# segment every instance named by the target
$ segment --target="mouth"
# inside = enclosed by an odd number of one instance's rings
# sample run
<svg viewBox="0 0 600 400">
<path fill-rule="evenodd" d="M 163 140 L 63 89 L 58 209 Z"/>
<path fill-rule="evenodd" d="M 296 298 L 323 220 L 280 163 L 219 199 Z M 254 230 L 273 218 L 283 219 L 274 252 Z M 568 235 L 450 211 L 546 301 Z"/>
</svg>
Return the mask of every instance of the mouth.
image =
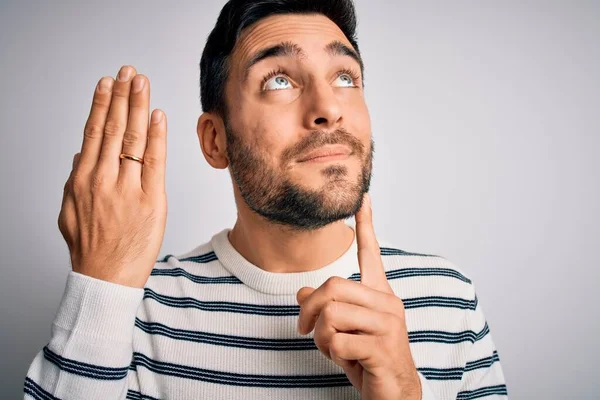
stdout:
<svg viewBox="0 0 600 400">
<path fill-rule="evenodd" d="M 297 162 L 299 163 L 308 162 L 312 163 L 317 162 L 323 162 L 339 160 L 345 159 L 352 155 L 352 151 L 349 147 L 342 145 L 327 145 L 322 147 L 311 152 L 305 156 L 301 157 Z"/>
</svg>

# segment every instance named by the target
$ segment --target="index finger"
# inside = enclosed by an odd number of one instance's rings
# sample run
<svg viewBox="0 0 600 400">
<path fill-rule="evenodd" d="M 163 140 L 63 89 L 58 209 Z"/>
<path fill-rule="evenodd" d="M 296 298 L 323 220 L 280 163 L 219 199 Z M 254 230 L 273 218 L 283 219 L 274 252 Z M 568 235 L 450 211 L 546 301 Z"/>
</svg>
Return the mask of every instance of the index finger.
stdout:
<svg viewBox="0 0 600 400">
<path fill-rule="evenodd" d="M 362 206 L 355 216 L 358 253 L 358 258 L 361 277 L 361 283 L 374 289 L 385 292 L 393 293 L 386 276 L 385 271 L 381 257 L 379 244 L 376 238 L 372 221 L 372 210 L 371 205 L 370 196 L 367 192 L 364 196 Z"/>
</svg>

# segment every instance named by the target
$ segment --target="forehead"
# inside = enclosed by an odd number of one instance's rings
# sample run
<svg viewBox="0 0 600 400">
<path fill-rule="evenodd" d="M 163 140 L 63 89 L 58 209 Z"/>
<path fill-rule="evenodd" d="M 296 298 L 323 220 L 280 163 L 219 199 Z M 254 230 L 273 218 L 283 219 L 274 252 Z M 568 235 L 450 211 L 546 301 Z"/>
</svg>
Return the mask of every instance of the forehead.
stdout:
<svg viewBox="0 0 600 400">
<path fill-rule="evenodd" d="M 324 45 L 334 40 L 338 40 L 350 47 L 352 46 L 340 28 L 332 21 L 323 15 L 319 14 L 281 14 L 267 17 L 245 29 L 234 47 L 231 57 L 234 70 L 245 63 L 257 51 L 266 47 L 285 41 L 295 42 L 308 53 L 313 49 L 323 50 Z"/>
</svg>

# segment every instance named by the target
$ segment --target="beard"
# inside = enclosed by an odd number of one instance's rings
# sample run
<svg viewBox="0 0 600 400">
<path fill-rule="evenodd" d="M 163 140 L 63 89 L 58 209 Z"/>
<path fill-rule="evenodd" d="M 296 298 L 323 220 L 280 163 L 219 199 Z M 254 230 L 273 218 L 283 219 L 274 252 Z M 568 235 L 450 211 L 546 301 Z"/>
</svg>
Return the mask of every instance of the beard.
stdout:
<svg viewBox="0 0 600 400">
<path fill-rule="evenodd" d="M 368 192 L 370 184 L 374 149 L 374 142 L 371 138 L 369 151 L 365 150 L 365 145 L 342 128 L 328 134 L 322 131 L 314 131 L 304 137 L 300 142 L 283 151 L 278 170 L 271 165 L 264 153 L 248 144 L 242 137 L 234 132 L 226 120 L 225 125 L 227 145 L 226 152 L 229 162 L 230 173 L 244 200 L 250 209 L 272 223 L 279 224 L 296 231 L 308 231 L 320 228 L 334 222 L 354 216 L 361 208 L 364 194 Z M 320 170 L 326 182 L 319 190 L 307 189 L 293 182 L 284 175 L 290 162 L 305 153 L 328 144 L 344 144 L 350 147 L 353 156 L 359 157 L 363 164 L 355 182 L 349 179 L 347 166 L 339 164 L 330 165 Z"/>
</svg>

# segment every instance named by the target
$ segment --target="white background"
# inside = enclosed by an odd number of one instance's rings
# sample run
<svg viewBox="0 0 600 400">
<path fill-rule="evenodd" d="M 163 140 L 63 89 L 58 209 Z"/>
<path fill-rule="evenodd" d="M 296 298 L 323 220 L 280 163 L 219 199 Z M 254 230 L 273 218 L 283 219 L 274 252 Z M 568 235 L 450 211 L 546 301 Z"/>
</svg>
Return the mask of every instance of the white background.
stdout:
<svg viewBox="0 0 600 400">
<path fill-rule="evenodd" d="M 439 254 L 451 260 L 473 279 L 500 355 L 511 399 L 593 399 L 597 390 L 600 330 L 597 291 L 599 281 L 600 203 L 598 150 L 600 146 L 600 1 L 357 1 L 359 45 L 366 64 L 366 91 L 376 146 L 372 191 L 375 227 L 378 235 L 403 250 Z M 115 75 L 122 64 L 131 64 L 151 79 L 151 109 L 160 108 L 169 116 L 167 183 L 169 213 L 162 254 L 188 251 L 235 221 L 235 206 L 228 172 L 211 169 L 202 156 L 195 131 L 199 114 L 199 60 L 207 36 L 224 2 L 203 0 L 176 3 L 140 1 L 64 2 L 2 1 L 0 11 L 0 146 L 2 277 L 0 281 L 0 385 L 4 398 L 20 398 L 27 368 L 37 352 L 47 343 L 70 265 L 68 251 L 57 226 L 63 186 L 71 169 L 72 155 L 79 151 L 95 85 L 101 76 Z"/>
</svg>

